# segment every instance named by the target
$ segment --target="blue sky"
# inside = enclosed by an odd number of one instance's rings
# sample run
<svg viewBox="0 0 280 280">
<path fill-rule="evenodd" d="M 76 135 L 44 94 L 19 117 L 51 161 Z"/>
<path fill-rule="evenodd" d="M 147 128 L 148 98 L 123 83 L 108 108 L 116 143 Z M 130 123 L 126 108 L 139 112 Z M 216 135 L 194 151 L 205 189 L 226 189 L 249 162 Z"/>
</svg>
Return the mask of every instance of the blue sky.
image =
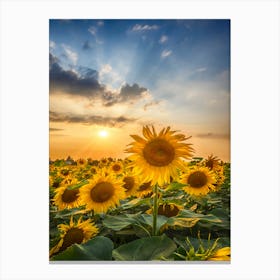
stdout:
<svg viewBox="0 0 280 280">
<path fill-rule="evenodd" d="M 66 124 L 97 127 L 120 128 L 124 131 L 130 129 L 137 129 L 144 124 L 153 124 L 157 127 L 170 125 L 192 135 L 197 142 L 202 154 L 211 153 L 205 147 L 206 140 L 218 141 L 227 139 L 225 152 L 221 152 L 221 157 L 229 158 L 230 88 L 230 20 L 50 20 L 50 119 L 53 135 L 58 135 L 58 131 L 67 130 Z M 68 137 L 72 132 L 68 129 Z"/>
</svg>

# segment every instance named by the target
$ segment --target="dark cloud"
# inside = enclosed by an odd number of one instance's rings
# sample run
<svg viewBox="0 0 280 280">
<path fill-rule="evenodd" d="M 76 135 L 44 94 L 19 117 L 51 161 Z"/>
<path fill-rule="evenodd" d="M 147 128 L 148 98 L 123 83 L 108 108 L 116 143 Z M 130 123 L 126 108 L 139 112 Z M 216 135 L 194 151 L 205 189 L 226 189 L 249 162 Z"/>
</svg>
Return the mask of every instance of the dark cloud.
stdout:
<svg viewBox="0 0 280 280">
<path fill-rule="evenodd" d="M 98 82 L 97 77 L 97 70 L 95 75 L 79 75 L 75 72 L 71 70 L 65 70 L 61 67 L 57 58 L 50 54 L 50 70 L 49 74 L 50 92 L 52 94 L 58 91 L 61 92 L 72 95 L 88 97 L 88 98 L 97 96 L 102 95 L 105 91 L 105 87 Z"/>
<path fill-rule="evenodd" d="M 195 135 L 197 138 L 202 138 L 217 139 L 226 139 L 230 138 L 230 135 L 228 134 L 217 134 L 210 132 L 206 133 L 202 133 Z"/>
<path fill-rule="evenodd" d="M 59 122 L 76 123 L 80 123 L 86 125 L 99 125 L 111 127 L 121 127 L 125 125 L 127 123 L 133 122 L 137 119 L 129 118 L 124 116 L 114 117 L 105 117 L 97 115 L 75 115 L 59 113 L 51 111 L 50 112 L 49 118 L 50 122 Z"/>
<path fill-rule="evenodd" d="M 147 91 L 147 89 L 143 87 L 141 87 L 137 84 L 135 83 L 131 86 L 128 84 L 123 85 L 120 90 L 119 94 L 118 94 L 114 96 L 108 96 L 107 99 L 107 103 L 106 101 L 104 105 L 107 106 L 111 106 L 117 103 L 127 103 L 127 102 L 132 104 L 136 101 L 142 99 Z"/>
<path fill-rule="evenodd" d="M 76 97 L 83 97 L 92 100 L 96 99 L 101 100 L 104 106 L 110 106 L 114 105 L 118 103 L 133 103 L 138 100 L 144 97 L 148 89 L 141 87 L 135 82 L 131 87 L 128 83 L 122 86 L 119 93 L 115 93 L 111 91 L 106 89 L 105 85 L 99 83 L 99 72 L 90 68 L 83 67 L 79 67 L 77 72 L 72 70 L 66 70 L 61 66 L 58 58 L 54 56 L 50 53 L 50 69 L 49 76 L 50 94 L 62 93 Z"/>
<path fill-rule="evenodd" d="M 84 42 L 82 48 L 84 50 L 88 50 L 92 49 L 92 45 L 91 44 L 88 40 Z"/>
<path fill-rule="evenodd" d="M 157 100 L 159 101 L 154 101 L 147 103 L 143 106 L 144 111 L 147 111 L 148 108 L 154 106 L 158 105 L 161 101 Z"/>
</svg>

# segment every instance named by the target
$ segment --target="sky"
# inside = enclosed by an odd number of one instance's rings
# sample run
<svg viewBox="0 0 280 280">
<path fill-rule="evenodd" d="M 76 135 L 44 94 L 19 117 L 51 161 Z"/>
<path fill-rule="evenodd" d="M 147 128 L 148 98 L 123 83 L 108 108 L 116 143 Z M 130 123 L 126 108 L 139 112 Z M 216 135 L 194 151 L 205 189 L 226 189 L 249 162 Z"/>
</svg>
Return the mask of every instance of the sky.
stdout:
<svg viewBox="0 0 280 280">
<path fill-rule="evenodd" d="M 49 20 L 49 103 L 50 159 L 65 158 L 69 155 L 74 159 L 89 158 L 99 159 L 104 157 L 123 158 L 129 155 L 123 152 L 132 141 L 131 134 L 141 135 L 143 125 L 154 125 L 157 131 L 170 125 L 172 129 L 191 137 L 187 143 L 192 143 L 195 151 L 194 156 L 205 157 L 212 154 L 225 161 L 230 161 L 230 20 L 225 20 L 66 20 Z"/>
</svg>

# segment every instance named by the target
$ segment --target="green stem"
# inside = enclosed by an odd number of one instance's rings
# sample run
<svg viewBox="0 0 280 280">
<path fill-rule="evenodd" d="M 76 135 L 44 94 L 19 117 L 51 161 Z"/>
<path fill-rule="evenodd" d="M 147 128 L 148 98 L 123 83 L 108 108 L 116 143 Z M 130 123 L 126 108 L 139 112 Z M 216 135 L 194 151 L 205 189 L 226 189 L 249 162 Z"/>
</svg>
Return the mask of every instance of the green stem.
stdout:
<svg viewBox="0 0 280 280">
<path fill-rule="evenodd" d="M 157 223 L 158 207 L 158 185 L 157 183 L 154 187 L 154 192 L 153 209 L 153 224 L 152 235 L 155 236 L 157 235 Z"/>
</svg>

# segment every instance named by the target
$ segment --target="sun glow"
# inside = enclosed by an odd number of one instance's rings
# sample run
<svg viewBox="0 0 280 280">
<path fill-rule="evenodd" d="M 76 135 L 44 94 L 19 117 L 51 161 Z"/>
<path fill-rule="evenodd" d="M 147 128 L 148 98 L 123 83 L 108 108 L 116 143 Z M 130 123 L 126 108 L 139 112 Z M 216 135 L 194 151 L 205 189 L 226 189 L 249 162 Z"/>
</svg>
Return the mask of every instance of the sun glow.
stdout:
<svg viewBox="0 0 280 280">
<path fill-rule="evenodd" d="M 98 132 L 98 135 L 103 138 L 106 138 L 108 136 L 108 132 L 106 130 L 102 130 Z"/>
</svg>

